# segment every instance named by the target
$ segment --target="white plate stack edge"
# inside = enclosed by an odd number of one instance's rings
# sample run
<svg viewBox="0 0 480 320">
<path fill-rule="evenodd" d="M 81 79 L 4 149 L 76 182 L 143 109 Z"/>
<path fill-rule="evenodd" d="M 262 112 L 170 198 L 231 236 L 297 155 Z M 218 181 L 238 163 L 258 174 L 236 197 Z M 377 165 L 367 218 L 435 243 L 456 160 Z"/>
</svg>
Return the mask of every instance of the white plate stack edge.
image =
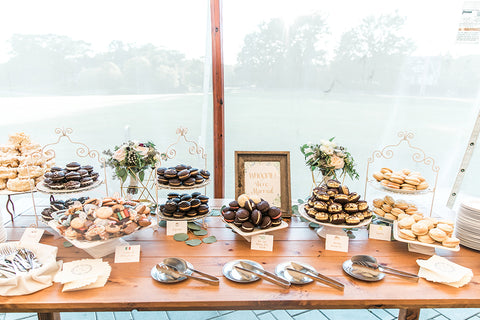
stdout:
<svg viewBox="0 0 480 320">
<path fill-rule="evenodd" d="M 463 201 L 460 205 L 457 213 L 456 228 L 456 237 L 460 240 L 460 244 L 466 247 L 476 250 L 480 250 L 480 198 Z"/>
</svg>

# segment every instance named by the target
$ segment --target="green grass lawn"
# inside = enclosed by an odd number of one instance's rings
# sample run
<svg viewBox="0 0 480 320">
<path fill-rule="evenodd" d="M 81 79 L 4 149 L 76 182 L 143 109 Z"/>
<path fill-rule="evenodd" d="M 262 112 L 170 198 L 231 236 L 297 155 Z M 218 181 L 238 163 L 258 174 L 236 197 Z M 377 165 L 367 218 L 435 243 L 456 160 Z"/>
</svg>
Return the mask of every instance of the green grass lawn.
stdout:
<svg viewBox="0 0 480 320">
<path fill-rule="evenodd" d="M 306 197 L 311 187 L 311 177 L 299 149 L 300 144 L 336 137 L 337 142 L 347 147 L 356 160 L 361 181 L 347 182 L 351 189 L 363 192 L 367 159 L 380 147 L 398 142 L 397 132 L 406 130 L 415 133 L 412 143 L 434 158 L 440 168 L 439 187 L 448 190 L 453 182 L 476 116 L 474 100 L 352 94 L 348 95 L 281 91 L 273 92 L 227 91 L 225 100 L 226 178 L 226 197 L 234 197 L 234 150 L 286 150 L 291 152 L 292 199 Z M 72 139 L 86 143 L 92 149 L 105 150 L 121 143 L 125 138 L 125 127 L 130 126 L 130 138 L 137 140 L 152 140 L 161 151 L 176 140 L 176 128 L 181 126 L 189 128 L 189 137 L 196 141 L 205 141 L 208 158 L 208 169 L 213 172 L 212 125 L 212 113 L 211 98 L 205 99 L 200 94 L 135 96 L 124 101 L 116 96 L 90 96 L 85 105 L 97 107 L 83 110 L 78 97 L 47 97 L 42 99 L 42 105 L 48 105 L 48 112 L 43 112 L 41 108 L 32 112 L 33 99 L 28 100 L 29 105 L 22 108 L 31 113 L 26 123 L 17 118 L 10 124 L 4 118 L 0 131 L 2 143 L 6 142 L 8 135 L 13 132 L 24 131 L 42 145 L 56 141 L 55 128 L 69 127 L 74 129 Z M 385 162 L 376 159 L 374 165 L 396 168 L 416 167 L 427 175 L 432 169 L 414 163 L 409 156 L 403 154 L 400 150 L 392 160 Z M 480 174 L 479 152 L 476 152 L 462 190 L 478 195 L 478 184 L 473 177 Z M 68 144 L 62 144 L 62 148 L 57 149 L 57 163 L 62 165 L 75 157 L 73 151 L 68 149 Z M 2 102 L 2 109 L 6 115 L 9 108 L 15 108 L 15 114 L 21 114 L 22 103 L 10 98 Z M 177 161 L 172 159 L 171 163 L 189 162 L 179 153 Z M 68 105 L 75 105 L 73 110 Z M 214 189 L 210 185 L 209 192 Z"/>
</svg>

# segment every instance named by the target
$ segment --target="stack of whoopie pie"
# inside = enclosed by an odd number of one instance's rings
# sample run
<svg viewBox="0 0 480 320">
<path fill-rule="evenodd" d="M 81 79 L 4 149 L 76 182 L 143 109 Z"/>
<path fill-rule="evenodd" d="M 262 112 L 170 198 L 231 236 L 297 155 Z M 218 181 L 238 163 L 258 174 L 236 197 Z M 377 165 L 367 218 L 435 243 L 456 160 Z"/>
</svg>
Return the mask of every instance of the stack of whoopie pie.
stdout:
<svg viewBox="0 0 480 320">
<path fill-rule="evenodd" d="M 180 219 L 187 217 L 193 217 L 206 215 L 209 211 L 208 201 L 209 199 L 207 196 L 203 195 L 199 192 L 195 192 L 191 194 L 186 193 L 184 194 L 179 194 L 174 192 L 168 193 L 168 199 L 165 204 L 160 204 L 160 210 L 164 216 L 169 217 Z"/>
<path fill-rule="evenodd" d="M 164 185 L 168 185 L 172 187 L 182 187 L 180 186 L 190 187 L 195 185 L 202 184 L 206 180 L 210 179 L 210 172 L 204 169 L 200 170 L 189 165 L 179 164 L 178 166 L 172 167 L 167 168 L 161 167 L 157 169 L 157 179 L 159 184 Z"/>
<path fill-rule="evenodd" d="M 232 223 L 243 231 L 246 232 L 252 232 L 256 228 L 265 229 L 278 226 L 282 223 L 282 214 L 280 209 L 274 206 L 270 206 L 268 202 L 257 196 L 251 196 L 243 194 L 238 197 L 238 199 L 229 203 L 229 206 L 222 209 L 222 214 L 225 222 Z"/>
<path fill-rule="evenodd" d="M 56 190 L 65 190 L 78 189 L 84 187 L 90 186 L 98 179 L 99 175 L 98 173 L 93 171 L 95 169 L 90 165 L 86 165 L 82 166 L 79 162 L 71 162 L 64 167 L 66 168 L 56 167 L 56 166 L 49 168 L 51 169 L 44 174 L 44 183 L 49 189 Z"/>
</svg>

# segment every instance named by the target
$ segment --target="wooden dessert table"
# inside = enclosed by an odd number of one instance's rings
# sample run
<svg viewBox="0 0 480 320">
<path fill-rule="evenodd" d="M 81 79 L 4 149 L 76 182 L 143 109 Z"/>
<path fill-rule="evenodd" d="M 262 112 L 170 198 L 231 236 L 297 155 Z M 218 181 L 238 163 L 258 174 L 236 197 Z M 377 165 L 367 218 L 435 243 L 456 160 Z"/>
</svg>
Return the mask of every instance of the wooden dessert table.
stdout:
<svg viewBox="0 0 480 320">
<path fill-rule="evenodd" d="M 14 297 L 0 297 L 0 312 L 37 312 L 40 319 L 60 319 L 59 312 L 74 312 L 150 310 L 296 309 L 400 308 L 399 319 L 417 319 L 421 308 L 463 308 L 480 307 L 480 253 L 463 247 L 459 252 L 442 251 L 441 255 L 460 265 L 473 269 L 474 277 L 468 285 L 458 289 L 420 279 L 418 283 L 387 275 L 382 281 L 370 283 L 350 278 L 342 270 L 342 263 L 355 254 L 371 254 L 380 262 L 408 272 L 417 273 L 418 267 L 415 260 L 419 258 L 428 259 L 424 255 L 408 252 L 406 243 L 371 240 L 351 240 L 348 254 L 324 250 L 324 242 L 308 224 L 292 217 L 287 229 L 279 230 L 273 233 L 275 239 L 273 252 L 250 250 L 250 243 L 226 228 L 219 217 L 208 217 L 208 235 L 215 235 L 218 241 L 212 244 L 202 244 L 197 247 L 191 247 L 166 236 L 164 227 L 157 232 L 147 229 L 125 238 L 131 244 L 141 244 L 141 259 L 140 263 L 113 264 L 113 254 L 103 258 L 112 265 L 111 277 L 105 287 L 76 292 L 62 293 L 60 284 L 56 283 L 51 287 L 31 295 Z M 231 282 L 222 275 L 222 268 L 225 263 L 237 259 L 246 259 L 258 261 L 269 271 L 274 271 L 276 265 L 283 262 L 296 261 L 309 264 L 325 275 L 331 276 L 345 284 L 344 292 L 314 282 L 301 286 L 292 285 L 290 289 L 283 289 L 263 280 L 246 284 Z M 220 286 L 212 286 L 188 279 L 180 283 L 166 284 L 156 282 L 150 275 L 151 268 L 166 257 L 181 257 L 191 262 L 196 269 L 212 274 L 220 278 Z M 64 248 L 62 238 L 45 234 L 40 242 L 59 247 L 58 258 L 66 262 L 90 257 L 83 251 L 74 247 Z M 19 240 L 24 228 L 34 222 L 34 216 L 25 214 L 15 218 L 14 222 L 7 225 L 8 240 Z M 222 202 L 218 200 L 213 203 L 219 207 Z"/>
</svg>

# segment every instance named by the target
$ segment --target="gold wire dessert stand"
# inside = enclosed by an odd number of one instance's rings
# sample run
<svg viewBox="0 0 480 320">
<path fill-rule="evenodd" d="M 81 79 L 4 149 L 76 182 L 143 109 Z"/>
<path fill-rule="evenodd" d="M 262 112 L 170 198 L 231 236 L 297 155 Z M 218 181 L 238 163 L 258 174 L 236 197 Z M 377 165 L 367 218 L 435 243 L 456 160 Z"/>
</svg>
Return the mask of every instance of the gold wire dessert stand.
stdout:
<svg viewBox="0 0 480 320">
<path fill-rule="evenodd" d="M 185 143 L 188 153 L 193 156 L 197 157 L 201 160 L 204 160 L 204 168 L 207 169 L 207 155 L 204 148 L 200 146 L 195 141 L 187 139 L 188 128 L 178 127 L 176 133 L 178 136 L 176 141 L 168 146 L 164 154 L 162 154 L 164 160 L 170 160 L 175 158 L 177 154 L 176 146 L 181 143 Z M 154 171 L 154 177 L 156 189 L 156 200 L 157 206 L 156 210 L 157 214 L 157 217 L 159 217 L 159 198 L 158 194 L 160 189 L 175 190 L 191 190 L 195 189 L 204 188 L 204 193 L 206 193 L 206 186 L 210 183 L 210 179 L 206 180 L 201 184 L 191 186 L 187 186 L 171 187 L 173 186 L 159 184 L 156 175 L 157 169 L 162 166 L 161 158 L 157 163 L 156 167 Z M 207 216 L 203 215 L 194 220 L 204 219 Z M 182 219 L 177 219 L 180 221 Z M 205 225 L 205 221 L 203 224 Z"/>
<path fill-rule="evenodd" d="M 407 195 L 418 195 L 431 193 L 432 197 L 429 212 L 429 216 L 431 216 L 434 202 L 436 189 L 438 180 L 438 176 L 440 168 L 436 165 L 434 159 L 426 154 L 423 150 L 411 144 L 410 140 L 414 138 L 414 134 L 406 131 L 402 131 L 397 134 L 400 139 L 397 144 L 389 145 L 386 146 L 380 150 L 375 150 L 370 158 L 368 158 L 367 164 L 365 186 L 365 192 L 364 190 L 365 200 L 367 197 L 367 189 L 368 184 L 372 185 L 375 188 L 382 191 Z M 391 159 L 395 156 L 394 149 L 400 146 L 403 142 L 410 150 L 411 148 L 412 159 L 415 163 L 419 163 L 431 168 L 434 176 L 434 182 L 433 187 L 426 190 L 418 191 L 414 192 L 389 188 L 379 184 L 376 180 L 369 179 L 370 166 L 375 162 L 375 158 L 384 159 Z"/>
<path fill-rule="evenodd" d="M 70 128 L 56 128 L 54 132 L 59 136 L 55 142 L 45 145 L 41 150 L 31 154 L 32 161 L 44 158 L 55 158 L 56 153 L 52 147 L 59 144 L 63 140 L 77 147 L 75 152 L 78 157 L 85 158 L 89 157 L 98 161 L 103 168 L 104 174 L 104 180 L 94 183 L 87 187 L 69 190 L 49 190 L 44 188 L 43 189 L 41 184 L 37 190 L 46 194 L 50 194 L 50 200 L 54 200 L 53 195 L 58 194 L 67 194 L 83 192 L 97 188 L 102 184 L 105 184 L 105 190 L 107 198 L 108 196 L 108 189 L 106 169 L 106 162 L 105 158 L 100 156 L 100 153 L 96 150 L 90 149 L 86 144 L 72 140 L 70 136 L 74 131 Z M 35 217 L 35 227 L 38 227 L 38 217 L 32 189 L 32 198 Z M 43 182 L 39 183 L 43 184 Z"/>
</svg>

